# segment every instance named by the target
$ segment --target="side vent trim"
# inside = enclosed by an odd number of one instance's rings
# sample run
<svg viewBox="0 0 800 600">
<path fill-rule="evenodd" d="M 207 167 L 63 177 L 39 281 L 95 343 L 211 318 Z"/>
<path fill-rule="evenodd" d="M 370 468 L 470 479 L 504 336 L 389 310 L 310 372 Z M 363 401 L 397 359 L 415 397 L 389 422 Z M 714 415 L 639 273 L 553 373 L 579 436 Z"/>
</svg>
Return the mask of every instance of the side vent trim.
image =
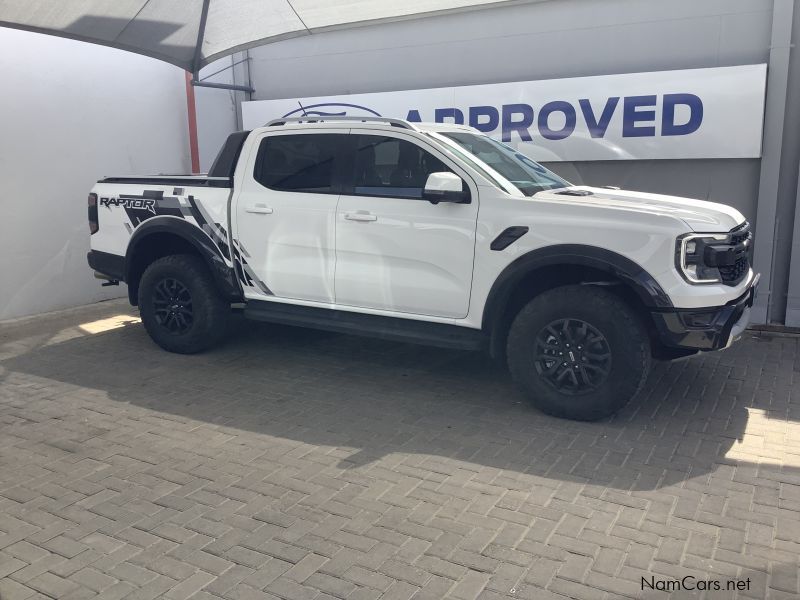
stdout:
<svg viewBox="0 0 800 600">
<path fill-rule="evenodd" d="M 491 242 L 490 247 L 492 251 L 502 251 L 523 236 L 529 231 L 529 227 L 525 226 L 513 226 L 507 228 L 502 232 Z"/>
</svg>

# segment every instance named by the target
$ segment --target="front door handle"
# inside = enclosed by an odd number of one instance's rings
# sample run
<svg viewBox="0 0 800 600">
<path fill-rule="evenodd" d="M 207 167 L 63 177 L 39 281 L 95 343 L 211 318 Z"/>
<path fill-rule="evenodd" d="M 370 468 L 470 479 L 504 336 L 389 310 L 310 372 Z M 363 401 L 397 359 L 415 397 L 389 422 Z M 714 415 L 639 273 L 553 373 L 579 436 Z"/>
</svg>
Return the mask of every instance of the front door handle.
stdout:
<svg viewBox="0 0 800 600">
<path fill-rule="evenodd" d="M 345 213 L 345 219 L 353 221 L 366 222 L 377 221 L 377 216 L 367 212 L 357 212 L 353 213 Z"/>
<path fill-rule="evenodd" d="M 246 212 L 258 214 L 273 214 L 273 209 L 261 203 L 258 203 L 253 205 L 247 206 L 245 209 Z"/>
</svg>

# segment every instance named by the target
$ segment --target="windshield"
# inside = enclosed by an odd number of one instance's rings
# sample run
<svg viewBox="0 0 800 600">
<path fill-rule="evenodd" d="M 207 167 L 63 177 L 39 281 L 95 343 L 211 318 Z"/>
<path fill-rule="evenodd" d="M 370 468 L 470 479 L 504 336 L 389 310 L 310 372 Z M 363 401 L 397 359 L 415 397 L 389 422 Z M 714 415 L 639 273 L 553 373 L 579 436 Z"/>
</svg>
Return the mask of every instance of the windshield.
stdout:
<svg viewBox="0 0 800 600">
<path fill-rule="evenodd" d="M 571 184 L 516 150 L 485 135 L 457 132 L 440 132 L 441 135 L 453 141 L 465 150 L 476 157 L 506 179 L 527 196 L 531 196 L 541 191 L 569 187 Z"/>
</svg>

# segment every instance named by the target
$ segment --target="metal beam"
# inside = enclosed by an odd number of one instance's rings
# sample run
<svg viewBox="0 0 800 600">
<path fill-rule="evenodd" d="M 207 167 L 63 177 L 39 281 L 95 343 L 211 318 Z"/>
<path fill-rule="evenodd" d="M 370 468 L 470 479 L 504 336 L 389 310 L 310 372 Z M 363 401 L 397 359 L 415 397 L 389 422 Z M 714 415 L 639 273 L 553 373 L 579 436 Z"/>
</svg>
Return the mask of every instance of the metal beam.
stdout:
<svg viewBox="0 0 800 600">
<path fill-rule="evenodd" d="M 792 327 L 800 327 L 800 209 L 800 163 L 798 166 L 798 186 L 796 191 L 794 221 L 791 254 L 789 269 L 789 276 L 785 322 L 785 325 Z"/>
<path fill-rule="evenodd" d="M 231 57 L 231 64 L 216 71 L 199 79 L 199 81 L 205 81 L 216 75 L 233 68 L 238 65 L 251 60 L 248 56 L 240 60 L 236 61 L 234 59 L 234 54 Z"/>
<path fill-rule="evenodd" d="M 779 316 L 772 314 L 774 286 L 774 258 L 777 235 L 777 215 L 779 179 L 788 83 L 794 0 L 774 0 L 771 42 L 769 57 L 764 129 L 754 246 L 754 267 L 762 276 L 758 294 L 753 307 L 752 318 L 755 323 L 767 323 Z"/>
<path fill-rule="evenodd" d="M 231 72 L 233 83 L 237 83 L 237 79 L 243 82 L 247 86 L 252 87 L 252 82 L 250 76 L 250 58 L 249 51 L 245 50 L 242 54 L 243 58 L 233 65 Z M 237 93 L 233 94 L 233 102 L 236 118 L 236 126 L 237 130 L 243 130 L 243 118 L 242 103 L 252 99 L 253 92 L 246 92 L 244 93 Z"/>
<path fill-rule="evenodd" d="M 256 92 L 253 88 L 246 86 L 221 83 L 216 83 L 199 80 L 195 76 L 191 82 L 194 87 L 203 87 L 236 91 L 252 93 Z"/>
<path fill-rule="evenodd" d="M 191 72 L 195 75 L 195 80 L 197 77 L 197 73 L 199 72 L 202 58 L 202 49 L 205 33 L 209 8 L 210 0 L 203 0 L 195 47 L 193 56 Z"/>
</svg>

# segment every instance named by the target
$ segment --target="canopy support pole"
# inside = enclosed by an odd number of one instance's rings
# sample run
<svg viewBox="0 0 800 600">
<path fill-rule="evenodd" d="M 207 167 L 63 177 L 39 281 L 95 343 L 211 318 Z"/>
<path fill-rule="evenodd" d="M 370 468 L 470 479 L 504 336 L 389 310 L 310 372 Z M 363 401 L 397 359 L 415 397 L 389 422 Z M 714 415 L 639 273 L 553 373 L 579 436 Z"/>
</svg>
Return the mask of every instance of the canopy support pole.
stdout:
<svg viewBox="0 0 800 600">
<path fill-rule="evenodd" d="M 192 75 L 187 71 L 185 74 L 188 122 L 189 144 L 191 164 L 191 172 L 195 174 L 200 172 L 199 150 L 197 120 L 195 98 L 193 86 Z"/>
</svg>

